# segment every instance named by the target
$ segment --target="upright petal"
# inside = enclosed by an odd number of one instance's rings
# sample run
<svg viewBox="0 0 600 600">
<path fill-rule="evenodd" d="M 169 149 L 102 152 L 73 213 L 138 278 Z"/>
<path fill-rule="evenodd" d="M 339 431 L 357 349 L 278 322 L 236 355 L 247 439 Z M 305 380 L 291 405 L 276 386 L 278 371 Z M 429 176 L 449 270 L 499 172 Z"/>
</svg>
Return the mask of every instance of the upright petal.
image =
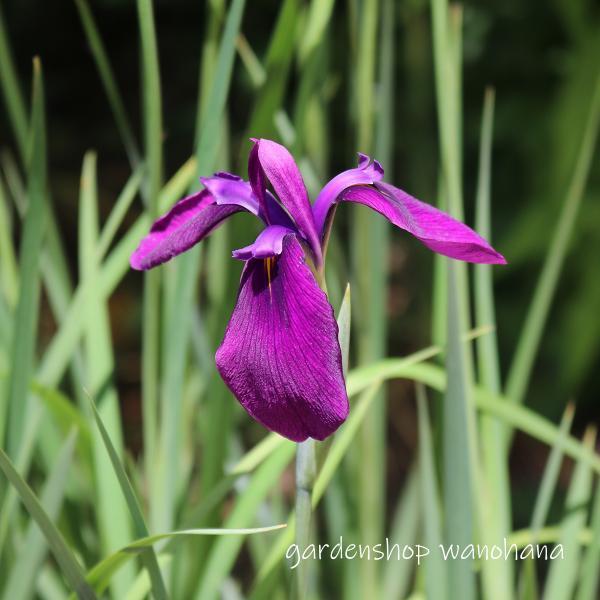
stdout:
<svg viewBox="0 0 600 600">
<path fill-rule="evenodd" d="M 251 416 L 268 428 L 294 441 L 301 441 L 311 437 L 321 440 L 333 433 L 348 415 L 348 403 L 342 370 L 341 353 L 337 338 L 337 326 L 332 309 L 325 294 L 318 286 L 304 259 L 302 248 L 294 235 L 285 235 L 281 255 L 274 258 L 249 260 L 242 275 L 237 302 L 223 340 L 216 354 L 217 367 L 226 384 Z"/>
<path fill-rule="evenodd" d="M 505 264 L 506 261 L 502 255 L 492 248 L 488 242 L 466 225 L 432 206 L 416 199 L 405 192 L 388 184 L 380 182 L 372 186 L 359 185 L 348 188 L 341 194 L 340 200 L 356 202 L 366 205 L 383 215 L 395 225 L 407 231 L 419 239 L 422 243 L 435 252 L 456 259 L 476 263 Z"/>
<path fill-rule="evenodd" d="M 203 190 L 177 202 L 171 210 L 157 220 L 153 225 L 148 235 L 142 239 L 138 247 L 129 260 L 133 268 L 139 270 L 146 270 L 154 267 L 189 249 L 205 237 L 228 217 L 233 214 L 242 210 L 242 206 L 235 204 L 218 206 L 208 190 Z"/>
<path fill-rule="evenodd" d="M 357 168 L 346 170 L 336 176 L 325 185 L 317 197 L 313 206 L 313 211 L 315 222 L 320 238 L 323 237 L 325 225 L 329 212 L 338 199 L 339 195 L 347 188 L 356 185 L 368 185 L 380 181 L 383 177 L 384 171 L 380 163 L 374 159 L 373 163 L 368 156 L 358 152 L 358 164 Z"/>
<path fill-rule="evenodd" d="M 260 139 L 255 142 L 255 147 L 250 155 L 249 168 L 249 174 L 256 194 L 258 189 L 263 189 L 266 183 L 263 173 L 270 182 L 279 200 L 294 222 L 299 232 L 307 241 L 313 254 L 316 263 L 320 264 L 322 259 L 320 243 L 314 221 L 312 209 L 301 174 L 292 156 L 284 146 L 267 139 Z M 255 164 L 257 158 L 259 165 Z"/>
</svg>

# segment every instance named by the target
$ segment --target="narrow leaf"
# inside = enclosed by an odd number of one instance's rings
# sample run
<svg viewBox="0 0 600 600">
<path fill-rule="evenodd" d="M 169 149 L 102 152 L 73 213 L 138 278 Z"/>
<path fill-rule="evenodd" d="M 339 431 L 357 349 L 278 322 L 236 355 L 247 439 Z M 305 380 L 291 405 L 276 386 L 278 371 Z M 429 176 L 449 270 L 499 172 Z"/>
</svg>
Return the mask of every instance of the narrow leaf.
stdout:
<svg viewBox="0 0 600 600">
<path fill-rule="evenodd" d="M 36 521 L 67 580 L 75 592 L 81 600 L 94 600 L 96 596 L 85 580 L 83 570 L 72 552 L 68 547 L 60 532 L 52 522 L 48 515 L 31 489 L 21 477 L 4 451 L 0 448 L 0 467 L 9 481 L 15 488 L 30 516 Z"/>
</svg>

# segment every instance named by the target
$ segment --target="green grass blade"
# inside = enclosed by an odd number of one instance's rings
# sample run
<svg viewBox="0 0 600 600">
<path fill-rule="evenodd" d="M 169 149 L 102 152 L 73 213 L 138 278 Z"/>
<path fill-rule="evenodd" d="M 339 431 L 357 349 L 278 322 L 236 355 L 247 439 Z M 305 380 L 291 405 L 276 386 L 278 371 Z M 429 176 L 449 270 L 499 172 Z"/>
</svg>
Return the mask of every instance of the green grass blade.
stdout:
<svg viewBox="0 0 600 600">
<path fill-rule="evenodd" d="M 40 294 L 39 266 L 46 213 L 44 202 L 46 190 L 46 161 L 44 107 L 44 97 L 40 59 L 35 59 L 34 64 L 31 138 L 30 153 L 28 159 L 28 180 L 27 189 L 28 203 L 21 244 L 19 272 L 20 288 L 13 334 L 12 355 L 12 364 L 9 377 L 7 398 L 9 410 L 8 450 L 11 456 L 15 457 L 24 427 L 24 421 L 28 405 L 27 398 L 33 367 L 39 310 Z M 0 440 L 4 439 L 5 423 L 0 421 Z"/>
<path fill-rule="evenodd" d="M 458 275 L 455 264 L 449 262 L 448 297 L 448 352 L 446 357 L 447 373 L 447 383 L 443 411 L 443 468 L 444 512 L 448 517 L 445 523 L 445 544 L 457 544 L 463 547 L 472 542 L 473 530 L 473 523 L 477 508 L 473 503 L 475 447 L 474 414 L 471 384 L 468 369 L 468 350 L 460 337 L 465 328 L 462 318 L 457 279 Z M 459 597 L 467 600 L 475 597 L 475 581 L 472 564 L 468 561 L 454 561 L 448 567 L 448 588 L 450 597 Z"/>
<path fill-rule="evenodd" d="M 196 144 L 195 149 L 197 176 L 206 175 L 216 167 L 220 146 L 226 154 L 225 115 L 225 105 L 229 92 L 236 53 L 235 46 L 245 8 L 245 0 L 233 0 L 229 5 L 218 49 L 216 64 L 212 63 L 214 49 L 217 43 L 217 31 L 211 31 L 212 38 L 206 42 L 202 59 L 201 87 L 198 100 L 198 109 L 196 119 Z M 172 345 L 178 351 L 170 357 L 166 367 L 165 384 L 179 396 L 178 388 L 185 363 L 184 357 L 188 349 L 191 318 L 192 324 L 201 322 L 194 308 L 195 288 L 200 268 L 199 249 L 196 248 L 180 259 L 177 265 L 175 285 L 181 298 L 180 311 L 175 310 L 170 324 Z M 210 493 L 222 474 L 231 424 L 231 412 L 233 407 L 223 385 L 215 377 L 214 364 L 211 358 L 209 374 L 211 378 L 204 415 L 207 422 L 220 422 L 220 429 L 209 427 L 203 438 L 204 451 L 201 464 L 201 485 L 205 493 Z M 212 276 L 209 280 L 218 280 L 217 284 L 228 282 L 228 270 L 224 252 L 216 252 L 218 244 L 225 242 L 228 234 L 228 225 L 224 225 L 212 238 L 208 248 L 211 255 L 207 259 Z M 181 436 L 176 433 L 180 422 L 177 418 L 178 406 L 172 406 L 169 418 L 169 424 L 165 423 L 164 437 L 170 453 L 165 464 L 166 469 L 177 468 L 176 444 L 181 444 Z M 178 577 L 185 581 L 183 595 L 190 596 L 198 583 L 202 571 L 193 565 L 188 577 Z M 210 322 L 216 324 L 222 322 L 223 298 L 214 303 L 211 294 L 214 288 L 209 287 L 209 298 L 216 311 L 209 316 Z M 200 539 L 194 551 L 197 560 L 204 566 L 207 551 L 213 540 Z M 222 8 L 222 3 L 214 3 L 210 5 L 211 22 L 216 20 Z M 172 512 L 169 507 L 173 502 L 172 493 L 165 497 L 166 515 Z M 207 522 L 212 524 L 216 517 L 214 512 L 207 516 Z M 183 333 L 178 341 L 174 336 L 178 331 Z"/>
<path fill-rule="evenodd" d="M 299 56 L 300 61 L 304 62 L 323 40 L 328 24 L 332 16 L 335 0 L 313 0 L 310 5 L 306 19 L 306 23 L 302 37 L 300 41 Z"/>
<path fill-rule="evenodd" d="M 98 211 L 96 157 L 95 153 L 87 153 L 84 157 L 81 180 L 79 220 L 79 258 L 80 280 L 91 282 L 84 304 L 85 324 L 85 348 L 87 387 L 93 395 L 99 397 L 103 418 L 117 447 L 122 455 L 123 445 L 118 395 L 112 379 L 114 368 L 110 322 L 107 307 L 98 290 L 98 273 L 99 263 L 97 259 Z M 117 478 L 112 472 L 110 461 L 106 454 L 102 437 L 94 429 L 93 440 L 93 459 L 96 484 L 96 504 L 99 530 L 103 552 L 108 553 L 126 544 L 131 538 L 131 524 L 123 502 L 117 502 L 119 486 Z M 134 577 L 133 569 L 129 567 L 115 579 L 112 591 L 120 598 L 130 586 Z"/>
<path fill-rule="evenodd" d="M 399 373 L 403 372 L 403 369 L 417 363 L 425 361 L 438 356 L 442 354 L 444 350 L 442 347 L 433 345 L 422 349 L 416 352 L 401 358 L 388 358 L 380 360 L 368 365 L 358 367 L 350 371 L 346 379 L 347 390 L 350 397 L 363 391 L 373 383 L 395 377 Z M 486 335 L 489 331 L 489 327 L 484 329 L 473 330 L 467 335 L 462 337 L 464 341 L 468 340 L 475 339 L 480 335 Z"/>
<path fill-rule="evenodd" d="M 254 88 L 259 88 L 265 83 L 266 77 L 266 73 L 262 65 L 244 34 L 240 33 L 236 39 L 236 48 L 238 52 Z"/>
<path fill-rule="evenodd" d="M 316 441 L 310 438 L 304 442 L 297 444 L 296 457 L 296 483 L 295 514 L 296 518 L 295 529 L 295 542 L 300 552 L 304 552 L 311 541 L 312 514 L 311 495 L 317 470 L 316 451 Z M 309 597 L 309 585 L 311 570 L 309 564 L 301 563 L 296 570 L 296 596 L 299 600 L 303 600 Z"/>
<path fill-rule="evenodd" d="M 138 167 L 132 174 L 115 202 L 103 228 L 98 241 L 97 253 L 99 262 L 103 259 L 111 244 L 128 210 L 136 196 L 139 190 L 143 175 L 142 169 Z"/>
<path fill-rule="evenodd" d="M 29 411 L 25 429 L 23 436 L 20 442 L 18 453 L 15 462 L 16 468 L 21 475 L 26 478 L 30 466 L 31 460 L 38 438 L 38 432 L 44 413 L 43 407 L 34 401 L 33 408 Z M 18 503 L 18 494 L 14 487 L 9 487 L 1 499 L 0 510 L 0 559 L 4 549 L 4 545 L 8 536 L 9 529 L 14 525 L 15 521 L 13 515 Z"/>
<path fill-rule="evenodd" d="M 160 434 L 161 454 L 157 460 L 157 472 L 153 483 L 154 497 L 152 517 L 153 526 L 158 529 L 171 528 L 174 522 L 178 491 L 178 475 L 181 469 L 179 458 L 184 441 L 182 412 L 183 408 L 183 383 L 193 321 L 200 260 L 199 247 L 180 258 L 171 274 L 173 283 L 171 302 L 165 302 L 164 368 L 163 397 L 168 400 L 164 406 Z M 220 131 L 226 101 L 229 91 L 235 55 L 235 42 L 240 26 L 245 2 L 235 1 L 228 12 L 214 70 L 219 75 L 212 86 L 200 89 L 196 138 L 197 174 L 205 175 L 215 169 L 220 142 L 224 139 Z M 221 473 L 221 466 L 227 435 L 225 431 L 227 418 L 223 418 L 223 399 L 215 394 L 209 394 L 209 405 L 206 415 L 213 409 L 221 414 L 214 416 L 221 424 L 221 430 L 211 429 L 211 433 L 219 437 L 216 444 L 206 439 L 202 465 L 203 483 L 208 492 L 214 483 L 212 473 Z M 205 85 L 210 78 L 209 74 L 202 72 L 202 81 Z M 208 58 L 203 56 L 203 68 L 209 69 Z M 210 55 L 213 51 L 212 43 L 204 48 Z M 223 273 L 223 269 L 212 269 L 211 273 Z M 227 234 L 222 229 L 216 236 Z M 211 11 L 211 19 L 216 19 L 215 13 Z M 196 576 L 199 569 L 194 569 Z"/>
<path fill-rule="evenodd" d="M 338 326 L 338 340 L 340 345 L 342 360 L 343 373 L 347 374 L 348 370 L 350 346 L 351 326 L 351 291 L 349 283 L 346 287 L 340 308 L 338 312 L 337 320 Z"/>
<path fill-rule="evenodd" d="M 420 498 L 423 508 L 423 535 L 424 545 L 433 551 L 433 555 L 429 557 L 424 565 L 425 573 L 425 588 L 428 598 L 443 600 L 447 597 L 448 574 L 446 565 L 441 554 L 437 550 L 443 542 L 442 525 L 435 461 L 435 454 L 425 391 L 422 385 L 418 383 L 417 388 L 418 425 L 419 431 L 419 464 Z"/>
<path fill-rule="evenodd" d="M 141 508 L 134 490 L 121 463 L 119 456 L 102 421 L 101 417 L 93 401 L 91 401 L 92 411 L 114 471 L 118 479 L 121 490 L 126 501 L 133 524 L 135 536 L 139 538 L 147 538 L 149 534 Z M 158 599 L 169 598 L 166 589 L 158 564 L 157 557 L 154 551 L 151 547 L 142 553 L 142 558 L 151 579 L 154 597 Z"/>
<path fill-rule="evenodd" d="M 76 428 L 78 432 L 77 441 L 77 451 L 80 459 L 84 459 L 86 463 L 91 464 L 92 452 L 92 435 L 88 420 L 82 413 L 79 408 L 73 401 L 56 389 L 40 385 L 34 381 L 31 386 L 31 391 L 42 401 L 49 413 L 54 419 L 62 435 L 67 435 L 71 429 Z"/>
<path fill-rule="evenodd" d="M 159 216 L 159 192 L 161 187 L 163 163 L 162 136 L 162 109 L 157 42 L 152 4 L 151 0 L 136 0 L 141 42 L 142 83 L 144 126 L 144 149 L 145 155 L 148 197 L 148 213 L 151 223 Z M 144 455 L 146 470 L 146 476 L 152 488 L 154 462 L 156 458 L 157 423 L 159 406 L 160 354 L 160 302 L 161 274 L 160 269 L 144 273 L 143 319 L 142 324 L 142 398 Z M 151 519 L 155 506 L 151 503 Z"/>
<path fill-rule="evenodd" d="M 140 161 L 140 154 L 126 110 L 104 45 L 87 0 L 74 0 L 77 8 L 84 31 L 110 106 L 126 152 L 132 167 L 136 167 Z"/>
<path fill-rule="evenodd" d="M 579 538 L 586 525 L 589 505 L 592 491 L 592 471 L 586 463 L 578 463 L 573 473 L 566 499 L 565 514 L 561 526 L 560 542 L 564 549 L 564 559 L 552 561 L 545 585 L 543 600 L 567 600 L 572 598 L 579 574 L 581 549 Z M 596 431 L 590 427 L 586 432 L 583 443 L 586 448 L 593 450 L 596 438 Z"/>
<path fill-rule="evenodd" d="M 276 133 L 274 118 L 277 111 L 281 108 L 292 62 L 296 41 L 296 34 L 299 16 L 300 4 L 299 0 L 285 0 L 281 5 L 279 14 L 270 43 L 264 65 L 266 76 L 265 82 L 257 95 L 252 114 L 249 121 L 248 135 L 254 137 L 275 137 Z"/>
<path fill-rule="evenodd" d="M 137 0 L 137 9 L 140 33 L 141 47 L 142 79 L 142 85 L 144 117 L 144 138 L 149 202 L 148 207 L 152 220 L 158 216 L 158 200 L 163 177 L 162 120 L 162 108 L 160 75 L 157 42 L 153 9 L 151 0 Z"/>
<path fill-rule="evenodd" d="M 423 362 L 422 354 L 418 356 L 414 355 L 408 359 L 389 359 L 367 369 L 357 369 L 349 373 L 347 380 L 348 394 L 352 396 L 363 391 L 373 384 L 387 379 L 402 378 L 419 381 L 436 390 L 443 392 L 446 388 L 446 375 L 443 369 L 430 363 Z M 475 387 L 474 392 L 475 402 L 478 409 L 499 418 L 512 428 L 516 428 L 545 444 L 553 445 L 561 434 L 558 428 L 544 417 L 524 407 L 507 403 L 507 397 L 493 394 L 485 389 Z M 568 437 L 564 442 L 564 454 L 589 466 L 596 472 L 600 474 L 600 456 L 584 446 L 574 438 Z"/>
<path fill-rule="evenodd" d="M 480 420 L 482 463 L 479 474 L 478 499 L 480 510 L 480 535 L 483 543 L 491 546 L 507 537 L 511 527 L 511 513 L 508 468 L 504 446 L 504 423 L 484 414 Z M 496 325 L 491 265 L 475 265 L 474 280 L 476 326 L 493 326 L 491 333 L 477 339 L 478 374 L 480 385 L 494 393 L 499 393 L 501 389 L 500 373 L 495 326 Z M 485 91 L 481 131 L 478 180 L 476 204 L 476 230 L 491 242 L 491 161 L 494 111 L 494 90 L 489 88 Z M 513 595 L 512 584 L 514 578 L 512 561 L 485 561 L 482 571 L 485 594 L 488 599 L 496 598 L 500 600 Z"/>
<path fill-rule="evenodd" d="M 201 54 L 199 78 L 199 89 L 196 108 L 196 123 L 194 144 L 196 145 L 199 138 L 199 133 L 205 113 L 210 95 L 210 91 L 213 87 L 217 58 L 219 39 L 224 18 L 226 12 L 224 0 L 214 0 L 206 6 L 205 10 L 207 14 L 205 18 L 206 23 L 202 46 Z"/>
<path fill-rule="evenodd" d="M 522 331 L 511 365 L 506 384 L 506 392 L 511 401 L 518 403 L 523 401 L 530 377 L 532 368 L 554 294 L 556 290 L 563 263 L 566 256 L 590 169 L 597 139 L 600 116 L 600 72 L 593 84 L 588 117 L 582 134 L 573 174 L 567 189 L 563 205 L 535 291 L 527 313 Z"/>
<path fill-rule="evenodd" d="M 45 242 L 47 251 L 43 253 L 41 263 L 44 280 L 53 312 L 60 322 L 71 291 L 67 265 L 48 191 L 44 190 L 46 196 L 46 237 Z M 0 81 L 1 85 L 9 106 L 21 161 L 25 169 L 29 171 L 27 135 L 27 120 L 26 111 L 16 76 L 8 41 L 3 24 L 2 15 L 0 15 Z M 10 152 L 3 152 L 2 161 L 16 204 L 23 212 L 25 208 L 26 192 L 25 187 L 20 180 L 19 170 Z M 76 383 L 82 382 L 78 372 L 77 356 L 73 362 L 73 373 Z"/>
<path fill-rule="evenodd" d="M 597 482 L 595 492 L 595 496 L 591 520 L 591 541 L 582 562 L 580 579 L 578 592 L 576 596 L 577 600 L 592 600 L 598 597 L 598 584 L 600 576 L 600 571 L 598 567 L 600 563 L 600 486 Z"/>
<path fill-rule="evenodd" d="M 142 570 L 138 575 L 136 579 L 127 593 L 125 600 L 144 600 L 149 597 L 151 590 L 151 580 L 146 570 Z M 158 564 L 161 569 L 167 569 L 171 566 L 173 556 L 164 554 L 158 557 Z"/>
<path fill-rule="evenodd" d="M 37 591 L 41 599 L 42 600 L 63 600 L 67 595 L 65 587 L 59 575 L 48 566 L 42 567 L 42 569 L 37 582 Z"/>
<path fill-rule="evenodd" d="M 355 207 L 351 224 L 354 309 L 361 319 L 355 319 L 355 341 L 358 361 L 363 364 L 384 357 L 387 339 L 385 323 L 389 225 L 385 219 L 363 207 Z M 353 100 L 354 116 L 357 129 L 356 149 L 368 155 L 375 150 L 375 132 L 378 125 L 392 118 L 389 102 L 392 86 L 390 65 L 393 65 L 393 18 L 388 20 L 387 27 L 380 32 L 381 17 L 379 0 L 363 0 L 358 31 L 358 51 L 355 57 L 356 64 Z M 383 513 L 372 508 L 384 504 L 385 488 L 386 402 L 376 402 L 371 405 L 370 413 L 363 423 L 357 442 L 357 489 L 358 535 L 364 544 L 376 544 L 383 537 Z M 373 561 L 359 561 L 361 594 L 366 597 L 379 595 L 380 565 Z M 381 83 L 384 91 L 383 106 L 376 106 L 377 63 L 379 50 L 377 43 L 379 34 L 386 39 L 381 47 L 382 59 Z M 388 174 L 391 166 L 390 138 L 381 137 L 381 125 L 377 131 L 377 150 L 385 155 L 376 157 L 384 162 Z M 384 109 L 379 116 L 380 122 L 376 121 L 376 109 Z"/>
<path fill-rule="evenodd" d="M 38 573 L 47 549 L 43 535 L 36 523 L 32 521 L 28 528 L 19 551 L 16 563 L 12 568 L 3 595 L 4 600 L 24 599 L 30 598 L 33 593 Z M 74 429 L 68 436 L 62 447 L 51 472 L 44 485 L 40 499 L 40 503 L 46 512 L 50 520 L 56 520 L 63 502 L 66 483 L 73 457 L 77 434 Z"/>
<path fill-rule="evenodd" d="M 180 538 L 200 536 L 243 536 L 251 534 L 268 532 L 280 529 L 286 526 L 285 524 L 258 528 L 234 528 L 224 529 L 208 528 L 181 530 L 149 536 L 135 541 L 104 559 L 90 570 L 86 576 L 87 583 L 92 586 L 97 593 L 101 594 L 106 588 L 110 580 L 118 570 L 138 555 L 146 551 L 158 542 Z"/>
<path fill-rule="evenodd" d="M 11 52 L 2 12 L 0 10 L 0 83 L 9 115 L 10 121 L 17 144 L 18 149 L 24 162 L 26 162 L 28 131 L 28 119 L 25 104 L 19 84 Z"/>
<path fill-rule="evenodd" d="M 554 442 L 546 464 L 533 510 L 530 527 L 533 543 L 535 543 L 537 532 L 539 532 L 546 522 L 552 500 L 558 480 L 564 452 L 564 442 L 568 437 L 574 415 L 574 406 L 569 404 L 564 413 L 559 428 L 559 433 Z M 520 596 L 524 598 L 537 598 L 537 581 L 534 560 L 529 560 L 524 564 L 519 584 Z"/>
<path fill-rule="evenodd" d="M 214 167 L 218 150 L 217 142 L 224 109 L 230 86 L 235 54 L 235 41 L 239 31 L 245 5 L 245 0 L 233 0 L 229 8 L 221 42 L 215 70 L 219 75 L 213 86 L 208 100 L 205 114 L 199 110 L 196 135 L 198 142 L 196 147 L 197 175 L 206 175 Z"/>
<path fill-rule="evenodd" d="M 546 521 L 560 472 L 560 467 L 562 462 L 565 440 L 569 438 L 569 433 L 574 417 L 574 409 L 573 405 L 568 405 L 564 413 L 558 430 L 558 434 L 555 440 L 545 468 L 534 507 L 530 527 L 534 537 L 536 531 L 540 530 L 544 525 Z"/>
<path fill-rule="evenodd" d="M 255 473 L 247 488 L 239 498 L 225 524 L 225 528 L 234 528 L 243 527 L 254 518 L 259 505 L 292 459 L 296 446 L 291 444 L 280 447 L 272 454 Z M 217 597 L 220 588 L 231 568 L 240 549 L 243 539 L 236 536 L 217 540 L 209 555 L 206 567 L 197 593 L 195 597 L 202 600 L 210 600 Z"/>
<path fill-rule="evenodd" d="M 18 293 L 18 272 L 17 259 L 13 248 L 10 218 L 10 211 L 7 197 L 4 186 L 0 179 L 0 283 L 2 292 L 7 306 L 13 309 L 16 305 Z"/>
<path fill-rule="evenodd" d="M 402 489 L 402 493 L 393 516 L 389 536 L 390 540 L 398 541 L 403 544 L 412 545 L 419 543 L 419 528 L 422 521 L 422 504 L 419 487 L 419 474 L 415 465 L 413 466 Z M 402 561 L 398 563 L 390 560 L 385 566 L 382 589 L 384 598 L 405 598 L 410 588 L 413 568 L 413 561 Z"/>
<path fill-rule="evenodd" d="M 82 333 L 85 321 L 84 312 L 84 301 L 93 283 L 86 280 L 79 285 L 57 333 L 43 356 L 37 372 L 37 378 L 40 383 L 49 387 L 56 386 L 62 377 Z M 129 257 L 151 225 L 148 215 L 144 212 L 135 222 L 109 255 L 100 270 L 99 281 L 99 291 L 103 299 L 108 298 L 125 274 L 129 272 Z M 192 159 L 183 165 L 162 190 L 159 203 L 161 211 L 164 211 L 183 195 L 195 172 L 195 161 Z"/>
<path fill-rule="evenodd" d="M 20 498 L 31 517 L 36 521 L 67 580 L 81 600 L 94 600 L 96 596 L 85 580 L 83 570 L 75 557 L 67 545 L 60 532 L 55 526 L 31 489 L 21 477 L 4 451 L 0 448 L 0 467 L 9 481 L 15 488 Z"/>
<path fill-rule="evenodd" d="M 480 141 L 479 164 L 476 205 L 476 219 L 475 230 L 486 239 L 491 241 L 491 164 L 495 95 L 494 88 L 489 88 L 485 91 Z M 474 274 L 476 326 L 490 325 L 494 327 L 496 323 L 493 290 L 492 269 L 491 265 L 476 265 Z M 481 337 L 477 341 L 479 379 L 481 384 L 495 393 L 499 393 L 501 387 L 496 332 L 492 331 L 489 335 Z"/>
<path fill-rule="evenodd" d="M 445 513 L 448 517 L 445 523 L 445 543 L 463 546 L 472 543 L 477 506 L 474 502 L 475 477 L 478 472 L 472 387 L 471 349 L 461 341 L 461 335 L 469 328 L 469 290 L 466 265 L 448 261 L 448 289 L 447 335 L 448 351 L 446 358 L 448 381 L 444 403 L 442 424 L 443 438 L 443 480 Z M 461 79 L 462 13 L 458 7 L 449 13 L 447 0 L 431 0 L 434 59 L 441 162 L 445 196 L 448 202 L 449 213 L 463 221 L 461 135 Z M 453 561 L 448 567 L 448 589 L 450 597 L 475 598 L 475 579 L 471 563 L 467 561 Z M 437 294 L 444 289 L 437 285 Z"/>
</svg>

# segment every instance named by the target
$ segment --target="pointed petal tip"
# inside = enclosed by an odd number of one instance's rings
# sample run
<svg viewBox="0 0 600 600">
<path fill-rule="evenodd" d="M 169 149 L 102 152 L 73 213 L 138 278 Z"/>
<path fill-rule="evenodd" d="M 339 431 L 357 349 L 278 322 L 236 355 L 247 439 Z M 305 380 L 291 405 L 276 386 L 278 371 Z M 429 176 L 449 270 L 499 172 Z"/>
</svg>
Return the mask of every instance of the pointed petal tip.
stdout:
<svg viewBox="0 0 600 600">
<path fill-rule="evenodd" d="M 358 159 L 357 164 L 357 168 L 361 169 L 366 167 L 369 163 L 371 158 L 367 155 L 361 152 L 357 152 Z"/>
<path fill-rule="evenodd" d="M 138 271 L 142 271 L 146 270 L 142 265 L 140 259 L 137 255 L 137 253 L 135 253 L 131 255 L 129 262 L 131 268 Z"/>
</svg>

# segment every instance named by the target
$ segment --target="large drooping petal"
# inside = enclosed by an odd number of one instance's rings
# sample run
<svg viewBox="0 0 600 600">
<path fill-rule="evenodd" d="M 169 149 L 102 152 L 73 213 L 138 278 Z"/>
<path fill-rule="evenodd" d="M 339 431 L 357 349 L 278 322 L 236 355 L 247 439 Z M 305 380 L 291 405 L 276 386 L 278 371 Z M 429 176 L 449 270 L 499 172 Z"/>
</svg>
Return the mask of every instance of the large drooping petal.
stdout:
<svg viewBox="0 0 600 600">
<path fill-rule="evenodd" d="M 312 209 L 301 174 L 292 156 L 284 146 L 267 139 L 260 139 L 255 141 L 255 149 L 251 152 L 249 163 L 249 174 L 255 194 L 259 195 L 266 185 L 265 176 L 271 183 L 277 197 L 292 219 L 301 235 L 306 239 L 313 254 L 316 263 L 320 264 L 322 259 L 320 241 L 314 221 Z"/>
<path fill-rule="evenodd" d="M 187 250 L 200 241 L 210 233 L 229 216 L 244 209 L 239 204 L 217 205 L 214 198 L 208 190 L 203 190 L 177 202 L 169 211 L 154 223 L 149 233 L 142 240 L 130 259 L 130 263 L 133 268 L 139 270 L 147 270 L 167 261 L 173 257 Z"/>
<path fill-rule="evenodd" d="M 503 256 L 491 247 L 489 243 L 469 227 L 438 209 L 416 199 L 405 192 L 391 185 L 380 182 L 372 186 L 361 185 L 350 187 L 343 191 L 339 199 L 345 201 L 357 202 L 366 205 L 386 217 L 395 225 L 407 231 L 419 239 L 422 243 L 435 252 L 452 258 L 475 263 L 506 264 Z"/>
<path fill-rule="evenodd" d="M 296 233 L 292 229 L 279 225 L 270 225 L 263 230 L 252 244 L 238 250 L 234 250 L 232 254 L 234 258 L 242 260 L 249 260 L 253 258 L 257 258 L 261 259 L 273 257 L 281 254 L 285 236 Z"/>
<path fill-rule="evenodd" d="M 328 214 L 338 199 L 339 195 L 348 187 L 356 185 L 365 185 L 372 184 L 382 179 L 384 174 L 384 170 L 379 162 L 375 160 L 372 163 L 368 156 L 358 152 L 358 164 L 357 168 L 346 170 L 336 176 L 327 183 L 322 189 L 316 199 L 313 206 L 313 212 L 316 226 L 320 236 L 322 239 L 324 233 L 324 229 Z"/>
<path fill-rule="evenodd" d="M 268 428 L 294 441 L 301 441 L 311 437 L 322 440 L 335 431 L 348 415 L 348 403 L 342 370 L 341 353 L 337 338 L 337 326 L 332 309 L 325 294 L 319 287 L 305 262 L 303 250 L 295 235 L 285 235 L 281 254 L 274 258 L 249 260 L 242 275 L 237 302 L 223 340 L 216 354 L 217 367 L 226 384 L 251 416 Z"/>
</svg>

